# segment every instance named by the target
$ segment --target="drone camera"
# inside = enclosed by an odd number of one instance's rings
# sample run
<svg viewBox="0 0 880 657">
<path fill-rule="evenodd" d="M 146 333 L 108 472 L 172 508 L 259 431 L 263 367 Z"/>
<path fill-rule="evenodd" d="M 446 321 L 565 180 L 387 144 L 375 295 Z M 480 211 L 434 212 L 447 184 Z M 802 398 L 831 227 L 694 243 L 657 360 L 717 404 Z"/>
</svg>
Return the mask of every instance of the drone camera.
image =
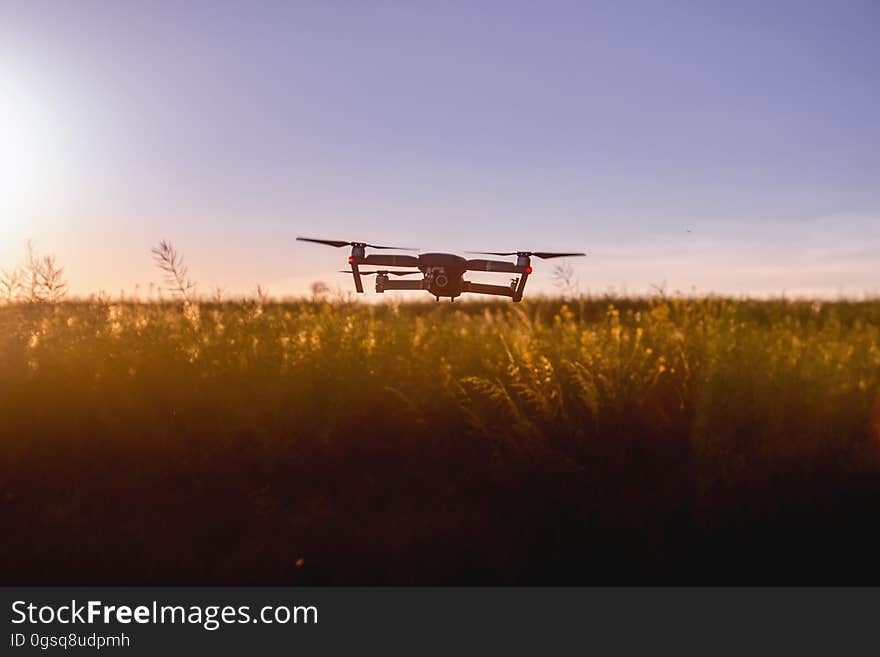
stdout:
<svg viewBox="0 0 880 657">
<path fill-rule="evenodd" d="M 436 275 L 433 280 L 435 285 L 440 288 L 444 288 L 448 285 L 449 281 L 448 277 L 444 274 L 441 273 Z"/>
</svg>

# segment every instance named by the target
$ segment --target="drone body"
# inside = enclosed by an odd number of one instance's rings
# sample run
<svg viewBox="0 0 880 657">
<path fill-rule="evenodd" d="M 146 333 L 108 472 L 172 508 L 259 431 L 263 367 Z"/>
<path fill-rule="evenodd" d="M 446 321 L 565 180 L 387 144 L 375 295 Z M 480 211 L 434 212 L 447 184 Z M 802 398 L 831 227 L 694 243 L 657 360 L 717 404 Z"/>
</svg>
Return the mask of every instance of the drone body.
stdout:
<svg viewBox="0 0 880 657">
<path fill-rule="evenodd" d="M 531 257 L 548 258 L 586 255 L 582 253 L 519 252 L 505 253 L 490 253 L 486 255 L 517 255 L 516 263 L 490 259 L 468 259 L 457 255 L 445 253 L 423 253 L 417 256 L 406 254 L 366 254 L 366 248 L 389 250 L 410 250 L 401 248 L 371 245 L 363 242 L 351 242 L 298 237 L 297 240 L 318 243 L 336 247 L 351 246 L 351 253 L 348 260 L 351 269 L 344 272 L 352 274 L 357 292 L 363 293 L 362 275 L 376 275 L 375 291 L 382 294 L 387 290 L 425 290 L 437 299 L 448 296 L 452 300 L 464 293 L 477 293 L 508 297 L 517 302 L 521 300 L 527 279 L 532 272 Z M 467 271 L 478 271 L 517 274 L 508 285 L 494 285 L 471 282 L 464 278 Z M 360 271 L 360 265 L 414 267 L 418 269 L 405 271 Z M 390 276 L 404 276 L 421 275 L 421 280 L 391 280 Z"/>
</svg>

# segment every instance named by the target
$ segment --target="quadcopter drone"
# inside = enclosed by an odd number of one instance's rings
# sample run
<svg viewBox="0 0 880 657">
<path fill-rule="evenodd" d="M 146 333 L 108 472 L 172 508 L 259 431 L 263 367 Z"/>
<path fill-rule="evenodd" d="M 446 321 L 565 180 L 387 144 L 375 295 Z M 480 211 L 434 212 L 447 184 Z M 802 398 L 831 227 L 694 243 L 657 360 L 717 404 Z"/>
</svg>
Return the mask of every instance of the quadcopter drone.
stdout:
<svg viewBox="0 0 880 657">
<path fill-rule="evenodd" d="M 299 241 L 313 242 L 339 248 L 350 245 L 351 251 L 348 261 L 351 268 L 340 273 L 352 274 L 357 293 L 364 293 L 362 275 L 376 275 L 375 287 L 376 293 L 383 293 L 387 290 L 426 290 L 439 301 L 440 297 L 449 297 L 451 301 L 465 292 L 510 297 L 514 303 L 521 301 L 528 276 L 532 273 L 531 257 L 545 259 L 586 255 L 582 253 L 532 252 L 528 251 L 506 252 L 476 252 L 482 255 L 517 256 L 516 263 L 491 259 L 469 259 L 449 253 L 423 253 L 419 255 L 387 254 L 366 254 L 366 248 L 385 250 L 416 250 L 400 247 L 381 246 L 366 243 L 297 237 Z M 476 283 L 463 279 L 467 271 L 493 272 L 519 274 L 507 286 Z M 416 267 L 416 270 L 387 270 L 365 271 L 359 270 L 361 265 L 405 267 Z M 390 276 L 399 277 L 421 275 L 421 280 L 391 281 Z"/>
</svg>

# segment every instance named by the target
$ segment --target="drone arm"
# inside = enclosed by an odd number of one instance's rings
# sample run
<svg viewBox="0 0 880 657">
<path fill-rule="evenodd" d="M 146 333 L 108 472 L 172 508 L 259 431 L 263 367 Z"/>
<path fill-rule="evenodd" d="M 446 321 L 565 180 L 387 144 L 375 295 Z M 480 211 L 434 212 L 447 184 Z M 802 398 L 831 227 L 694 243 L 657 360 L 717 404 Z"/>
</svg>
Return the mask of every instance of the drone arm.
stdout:
<svg viewBox="0 0 880 657">
<path fill-rule="evenodd" d="M 509 262 L 497 260 L 483 259 L 470 259 L 466 261 L 466 269 L 472 271 L 481 271 L 511 273 L 520 273 L 523 271 L 522 267 Z"/>
<path fill-rule="evenodd" d="M 522 300 L 525 285 L 529 275 L 531 271 L 531 267 L 527 267 L 520 277 L 516 288 L 513 292 L 512 299 L 514 302 L 518 302 Z"/>
<path fill-rule="evenodd" d="M 364 264 L 386 266 L 394 266 L 417 267 L 419 263 L 418 257 L 407 255 L 379 254 L 371 254 L 357 259 L 357 263 Z"/>
<path fill-rule="evenodd" d="M 532 271 L 530 256 L 527 254 L 518 254 L 516 265 L 521 274 L 511 299 L 515 302 L 521 301 L 527 280 Z"/>
<path fill-rule="evenodd" d="M 508 286 L 503 286 L 477 283 L 467 281 L 464 291 L 474 293 L 486 294 L 499 296 L 514 297 L 514 290 Z"/>
<path fill-rule="evenodd" d="M 353 277 L 357 293 L 363 293 L 364 291 L 362 280 L 357 261 L 355 258 L 352 258 L 350 264 Z"/>
<path fill-rule="evenodd" d="M 377 293 L 381 286 L 381 291 L 390 290 L 420 290 L 424 289 L 423 280 L 386 280 L 380 283 L 377 279 Z"/>
</svg>

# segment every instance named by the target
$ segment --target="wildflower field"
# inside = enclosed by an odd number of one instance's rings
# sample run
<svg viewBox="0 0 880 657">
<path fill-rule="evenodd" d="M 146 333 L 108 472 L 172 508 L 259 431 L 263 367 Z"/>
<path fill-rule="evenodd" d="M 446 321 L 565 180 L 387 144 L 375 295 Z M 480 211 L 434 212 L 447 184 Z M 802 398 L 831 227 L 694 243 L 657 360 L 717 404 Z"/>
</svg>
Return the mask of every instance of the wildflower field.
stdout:
<svg viewBox="0 0 880 657">
<path fill-rule="evenodd" d="M 805 302 L 682 298 L 606 299 L 496 303 L 369 305 L 347 302 L 136 303 L 101 300 L 10 304 L 0 307 L 0 573 L 5 584 L 477 584 L 878 582 L 880 507 L 880 301 Z"/>
</svg>

